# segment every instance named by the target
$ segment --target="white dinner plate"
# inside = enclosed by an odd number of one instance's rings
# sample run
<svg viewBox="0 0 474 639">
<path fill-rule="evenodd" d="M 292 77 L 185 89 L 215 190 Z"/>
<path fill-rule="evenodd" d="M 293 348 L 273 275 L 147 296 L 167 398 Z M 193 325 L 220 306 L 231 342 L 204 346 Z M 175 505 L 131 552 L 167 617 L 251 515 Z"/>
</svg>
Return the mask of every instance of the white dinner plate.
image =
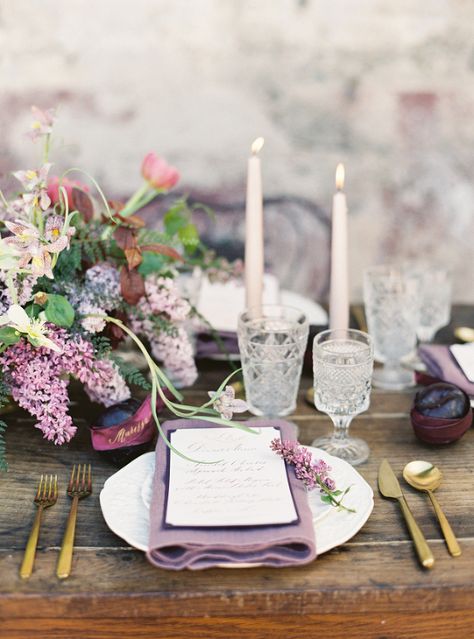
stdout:
<svg viewBox="0 0 474 639">
<path fill-rule="evenodd" d="M 104 518 L 109 528 L 131 546 L 143 551 L 148 550 L 149 528 L 149 511 L 150 497 L 155 461 L 155 452 L 150 452 L 139 457 L 107 479 L 100 494 L 100 504 Z M 344 499 L 344 504 L 348 507 L 355 509 L 355 513 L 339 510 L 322 502 L 319 491 L 315 490 L 308 493 L 315 531 L 316 545 L 318 555 L 344 543 L 354 536 L 364 525 L 371 513 L 374 505 L 372 489 L 359 473 L 349 464 L 318 449 L 311 447 L 307 447 L 312 453 L 314 459 L 321 458 L 332 467 L 331 477 L 335 480 L 338 488 L 343 490 L 347 487 L 352 486 Z"/>
</svg>

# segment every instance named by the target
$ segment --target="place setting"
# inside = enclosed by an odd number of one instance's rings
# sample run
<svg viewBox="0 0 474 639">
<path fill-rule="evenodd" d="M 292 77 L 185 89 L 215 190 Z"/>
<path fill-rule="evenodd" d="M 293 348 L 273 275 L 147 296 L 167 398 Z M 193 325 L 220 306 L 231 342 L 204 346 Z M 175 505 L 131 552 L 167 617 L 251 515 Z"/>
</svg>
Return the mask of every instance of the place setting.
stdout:
<svg viewBox="0 0 474 639">
<path fill-rule="evenodd" d="M 50 163 L 35 171 L 14 174 L 26 191 L 3 204 L 6 211 L 0 266 L 6 282 L 5 309 L 0 318 L 1 362 L 7 394 L 34 418 L 45 439 L 62 446 L 73 438 L 77 429 L 69 412 L 68 382 L 73 378 L 82 383 L 87 396 L 105 407 L 88 424 L 91 455 L 119 467 L 98 487 L 101 514 L 108 528 L 156 568 L 171 571 L 219 568 L 286 568 L 306 565 L 352 539 L 367 524 L 374 507 L 374 489 L 363 476 L 369 462 L 380 467 L 377 486 L 381 496 L 399 503 L 421 567 L 432 568 L 436 559 L 402 492 L 396 473 L 402 472 L 407 485 L 429 496 L 451 556 L 460 557 L 462 549 L 434 493 L 441 486 L 442 469 L 420 459 L 407 459 L 403 469 L 393 469 L 388 459 L 373 459 L 370 437 L 356 437 L 361 416 L 368 414 L 372 392 L 414 393 L 410 416 L 414 437 L 424 444 L 444 447 L 462 438 L 472 425 L 472 364 L 469 345 L 433 343 L 434 335 L 451 320 L 451 283 L 447 270 L 422 262 L 397 262 L 366 267 L 362 280 L 364 306 L 355 329 L 350 314 L 349 231 L 344 165 L 336 165 L 331 221 L 329 312 L 303 295 L 282 289 L 276 277 L 265 271 L 265 227 L 261 153 L 263 137 L 253 142 L 247 168 L 244 262 L 233 264 L 206 251 L 193 220 L 194 208 L 180 199 L 163 215 L 163 230 L 149 229 L 140 214 L 152 201 L 170 190 L 180 177 L 176 169 L 152 152 L 145 157 L 141 169 L 143 184 L 127 202 L 108 201 L 92 177 L 93 188 L 64 176 L 49 177 Z M 56 506 L 60 491 L 71 500 L 55 572 L 60 581 L 74 576 L 74 539 L 80 501 L 92 495 L 92 462 L 73 467 L 67 485 L 64 477 L 41 475 L 33 500 L 37 511 L 19 574 L 23 580 L 34 579 L 34 560 L 44 511 Z M 302 375 L 312 378 L 312 413 L 327 430 L 305 445 L 299 441 L 301 421 L 297 415 Z M 214 388 L 206 388 L 201 405 L 188 404 L 186 392 L 197 381 L 199 361 L 217 361 L 225 373 Z M 44 141 L 46 160 L 55 113 L 34 108 L 36 137 Z"/>
</svg>

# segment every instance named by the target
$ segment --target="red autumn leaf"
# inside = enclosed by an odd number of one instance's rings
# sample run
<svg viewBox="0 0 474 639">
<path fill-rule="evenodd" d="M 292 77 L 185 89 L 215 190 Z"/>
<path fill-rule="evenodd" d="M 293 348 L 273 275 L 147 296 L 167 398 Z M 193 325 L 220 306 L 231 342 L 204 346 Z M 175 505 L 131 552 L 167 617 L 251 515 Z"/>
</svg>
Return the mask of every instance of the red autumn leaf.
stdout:
<svg viewBox="0 0 474 639">
<path fill-rule="evenodd" d="M 136 233 L 134 229 L 125 227 L 124 226 L 120 226 L 115 229 L 114 233 L 114 237 L 116 241 L 118 246 L 123 250 L 134 248 L 137 246 L 137 242 Z"/>
<path fill-rule="evenodd" d="M 145 226 L 145 222 L 142 218 L 137 215 L 131 215 L 124 217 L 119 212 L 115 215 L 124 225 L 135 228 L 142 228 Z"/>
<path fill-rule="evenodd" d="M 129 269 L 135 269 L 142 261 L 141 248 L 137 245 L 136 230 L 127 227 L 119 226 L 114 233 L 114 237 L 119 247 L 124 251 L 128 266 Z"/>
<path fill-rule="evenodd" d="M 145 287 L 143 278 L 137 269 L 130 269 L 124 264 L 121 269 L 120 276 L 121 294 L 125 301 L 130 304 L 133 305 L 137 304 L 138 302 L 145 293 Z"/>
<path fill-rule="evenodd" d="M 125 204 L 125 203 L 120 201 L 114 200 L 108 200 L 108 203 L 109 207 L 113 213 L 118 213 L 124 208 Z"/>
<path fill-rule="evenodd" d="M 137 245 L 136 247 L 128 248 L 124 249 L 124 251 L 129 269 L 133 269 L 139 266 L 143 260 L 140 248 Z"/>
<path fill-rule="evenodd" d="M 72 205 L 74 210 L 78 210 L 82 216 L 85 222 L 89 222 L 93 218 L 94 208 L 93 203 L 90 197 L 86 192 L 81 189 L 72 186 L 71 193 L 71 197 Z"/>
<path fill-rule="evenodd" d="M 140 245 L 141 250 L 164 255 L 176 260 L 184 261 L 183 257 L 174 249 L 166 245 L 160 244 L 156 244 Z"/>
</svg>

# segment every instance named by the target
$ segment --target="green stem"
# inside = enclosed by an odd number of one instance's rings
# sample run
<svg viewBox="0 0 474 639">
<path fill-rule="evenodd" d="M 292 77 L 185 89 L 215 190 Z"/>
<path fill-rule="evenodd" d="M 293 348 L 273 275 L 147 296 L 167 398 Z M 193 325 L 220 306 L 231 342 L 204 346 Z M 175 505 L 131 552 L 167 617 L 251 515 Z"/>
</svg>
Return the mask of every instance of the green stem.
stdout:
<svg viewBox="0 0 474 639">
<path fill-rule="evenodd" d="M 13 304 L 18 304 L 18 298 L 16 289 L 14 285 L 13 280 L 12 272 L 10 271 L 9 271 L 6 276 L 6 280 L 10 295 Z"/>
<path fill-rule="evenodd" d="M 223 418 L 209 416 L 207 409 L 204 414 L 199 415 L 199 408 L 183 405 L 179 410 L 174 402 L 170 402 L 163 391 L 159 382 L 160 378 L 177 399 L 182 400 L 182 395 L 178 392 L 153 360 L 145 347 L 141 341 L 121 320 L 108 316 L 92 314 L 87 317 L 99 317 L 107 322 L 113 323 L 120 327 L 136 344 L 144 356 L 150 371 L 152 379 L 151 406 L 152 413 L 159 432 L 168 447 L 179 456 L 194 463 L 218 463 L 219 459 L 215 462 L 207 462 L 190 458 L 180 452 L 174 448 L 166 437 L 160 423 L 156 409 L 156 403 L 158 393 L 164 403 L 175 415 L 187 418 L 191 416 L 196 416 L 206 421 L 217 424 L 231 427 L 245 431 L 250 433 L 257 434 L 257 432 L 242 424 L 223 419 Z M 221 392 L 227 380 L 226 379 L 217 392 Z M 203 408 L 209 405 L 208 402 Z"/>
<path fill-rule="evenodd" d="M 120 215 L 123 217 L 130 215 L 137 209 L 134 207 L 139 200 L 147 193 L 150 187 L 148 183 L 144 182 L 140 188 L 133 194 L 125 204 L 124 208 L 120 211 Z"/>
<path fill-rule="evenodd" d="M 50 148 L 50 144 L 51 134 L 47 134 L 45 138 L 45 141 L 43 155 L 43 162 L 44 164 L 48 162 Z"/>
</svg>

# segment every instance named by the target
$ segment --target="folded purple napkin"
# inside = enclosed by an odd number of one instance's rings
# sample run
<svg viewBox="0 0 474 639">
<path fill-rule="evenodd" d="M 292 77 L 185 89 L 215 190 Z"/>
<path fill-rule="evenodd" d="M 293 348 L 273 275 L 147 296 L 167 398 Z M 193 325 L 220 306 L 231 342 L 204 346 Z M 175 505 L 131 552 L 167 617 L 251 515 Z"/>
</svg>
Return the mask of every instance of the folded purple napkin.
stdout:
<svg viewBox="0 0 474 639">
<path fill-rule="evenodd" d="M 204 359 L 216 356 L 222 354 L 222 350 L 217 343 L 214 338 L 210 333 L 201 333 L 197 336 L 196 343 L 196 359 Z M 236 332 L 224 331 L 219 331 L 219 336 L 225 349 L 226 353 L 233 355 L 239 354 L 238 341 Z"/>
<path fill-rule="evenodd" d="M 449 382 L 457 386 L 470 396 L 474 398 L 474 383 L 470 383 L 457 363 L 448 346 L 436 344 L 423 344 L 418 349 L 420 358 L 425 364 L 428 370 L 428 374 L 443 381 Z"/>
<path fill-rule="evenodd" d="M 150 562 L 158 567 L 173 570 L 187 569 L 196 570 L 241 563 L 279 567 L 309 563 L 317 557 L 312 516 L 305 487 L 295 476 L 293 468 L 288 468 L 289 481 L 299 521 L 289 524 L 277 525 L 209 528 L 201 527 L 175 527 L 165 524 L 167 466 L 169 458 L 168 448 L 160 436 L 156 449 L 156 464 L 150 513 L 150 538 L 147 556 Z M 248 426 L 279 428 L 283 440 L 296 440 L 295 425 L 280 420 L 247 421 Z M 162 426 L 167 436 L 171 430 L 185 428 L 223 428 L 201 420 L 181 420 L 166 421 Z"/>
</svg>

